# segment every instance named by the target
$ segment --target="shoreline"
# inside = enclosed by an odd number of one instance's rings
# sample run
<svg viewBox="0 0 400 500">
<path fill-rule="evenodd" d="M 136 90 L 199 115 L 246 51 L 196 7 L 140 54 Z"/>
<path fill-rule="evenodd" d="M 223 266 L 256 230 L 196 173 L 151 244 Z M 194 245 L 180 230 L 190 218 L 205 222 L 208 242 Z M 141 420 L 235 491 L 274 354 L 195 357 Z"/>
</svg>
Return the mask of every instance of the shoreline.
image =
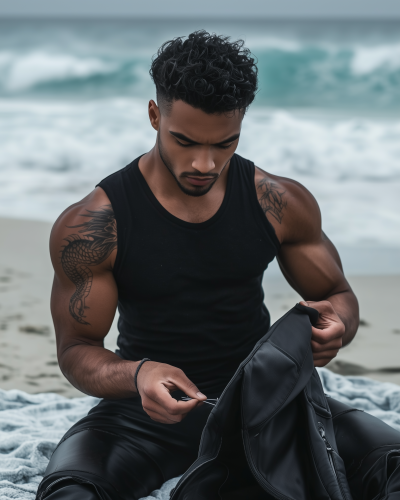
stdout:
<svg viewBox="0 0 400 500">
<path fill-rule="evenodd" d="M 83 396 L 81 392 L 71 386 L 61 373 L 57 363 L 55 339 L 49 304 L 53 273 L 48 250 L 48 240 L 52 224 L 47 222 L 0 218 L 0 311 L 0 347 L 2 355 L 0 362 L 0 389 L 20 389 L 29 393 L 54 392 L 70 397 Z M 378 380 L 400 384 L 400 362 L 397 357 L 400 350 L 400 321 L 397 316 L 397 299 L 400 295 L 400 272 L 395 275 L 348 276 L 349 281 L 360 301 L 362 324 L 353 342 L 340 351 L 339 356 L 326 367 L 338 373 L 349 375 L 363 375 Z M 268 269 L 264 277 L 265 301 L 271 315 L 271 322 L 275 321 L 301 299 L 290 287 L 276 269 Z M 113 325 L 105 340 L 105 347 L 114 350 L 118 333 L 115 318 Z"/>
</svg>

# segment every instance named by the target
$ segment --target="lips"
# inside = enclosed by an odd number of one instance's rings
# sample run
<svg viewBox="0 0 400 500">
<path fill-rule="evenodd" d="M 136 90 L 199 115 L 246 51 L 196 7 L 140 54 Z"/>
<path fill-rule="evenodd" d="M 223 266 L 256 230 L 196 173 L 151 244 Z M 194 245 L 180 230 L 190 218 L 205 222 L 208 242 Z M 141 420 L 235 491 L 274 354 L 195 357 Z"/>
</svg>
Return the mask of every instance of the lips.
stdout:
<svg viewBox="0 0 400 500">
<path fill-rule="evenodd" d="M 214 179 L 213 177 L 209 178 L 203 178 L 187 177 L 187 181 L 191 184 L 195 186 L 204 186 L 210 184 Z"/>
</svg>

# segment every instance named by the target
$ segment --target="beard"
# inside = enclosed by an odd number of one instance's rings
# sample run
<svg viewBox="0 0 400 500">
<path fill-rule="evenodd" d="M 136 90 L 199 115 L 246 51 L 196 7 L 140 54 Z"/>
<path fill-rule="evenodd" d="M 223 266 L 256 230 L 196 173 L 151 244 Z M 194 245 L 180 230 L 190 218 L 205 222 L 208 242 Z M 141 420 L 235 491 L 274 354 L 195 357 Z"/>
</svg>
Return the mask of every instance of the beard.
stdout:
<svg viewBox="0 0 400 500">
<path fill-rule="evenodd" d="M 182 192 L 189 196 L 198 197 L 202 196 L 208 193 L 214 185 L 217 180 L 222 173 L 228 163 L 230 159 L 226 162 L 220 174 L 206 174 L 196 173 L 195 176 L 200 178 L 201 177 L 208 177 L 206 178 L 214 177 L 214 180 L 207 186 L 193 186 L 193 188 L 188 188 L 183 185 L 175 174 L 173 165 L 171 161 L 162 146 L 160 135 L 158 133 L 158 148 L 160 157 L 162 161 L 175 180 L 178 186 Z M 193 176 L 193 172 L 184 172 L 179 176 L 182 177 Z"/>
</svg>

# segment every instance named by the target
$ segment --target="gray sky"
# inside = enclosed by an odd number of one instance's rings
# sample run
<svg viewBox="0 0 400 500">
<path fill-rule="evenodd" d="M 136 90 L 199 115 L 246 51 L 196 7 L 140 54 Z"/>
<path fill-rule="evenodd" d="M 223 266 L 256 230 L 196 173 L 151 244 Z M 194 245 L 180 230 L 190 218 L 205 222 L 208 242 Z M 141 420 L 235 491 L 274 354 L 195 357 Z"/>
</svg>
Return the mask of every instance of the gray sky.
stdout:
<svg viewBox="0 0 400 500">
<path fill-rule="evenodd" d="M 400 0 L 196 0 L 68 0 L 0 0 L 0 16 L 47 17 L 160 17 L 181 17 L 186 18 L 194 16 L 201 17 L 236 18 L 240 17 L 257 18 L 261 17 L 344 18 L 400 18 Z"/>
</svg>

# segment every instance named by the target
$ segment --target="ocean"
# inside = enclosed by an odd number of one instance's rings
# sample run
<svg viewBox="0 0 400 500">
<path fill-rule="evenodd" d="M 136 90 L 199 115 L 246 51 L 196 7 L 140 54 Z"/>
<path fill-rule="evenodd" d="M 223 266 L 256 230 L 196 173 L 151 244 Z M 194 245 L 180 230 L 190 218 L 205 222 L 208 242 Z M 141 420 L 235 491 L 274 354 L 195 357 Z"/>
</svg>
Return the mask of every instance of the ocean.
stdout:
<svg viewBox="0 0 400 500">
<path fill-rule="evenodd" d="M 215 21 L 209 20 L 171 21 L 127 20 L 104 21 L 68 20 L 19 21 L 2 19 L 0 23 L 0 216 L 54 221 L 61 211 L 90 192 L 101 179 L 122 167 L 152 147 L 156 136 L 147 119 L 147 102 L 156 96 L 148 71 L 152 57 L 164 41 L 200 29 L 204 29 L 244 40 L 258 60 L 260 83 L 258 96 L 245 117 L 238 153 L 250 159 L 266 171 L 296 179 L 313 193 L 321 207 L 324 231 L 337 245 L 348 248 L 366 247 L 400 249 L 400 23 L 387 21 L 340 22 L 316 21 Z"/>
</svg>

